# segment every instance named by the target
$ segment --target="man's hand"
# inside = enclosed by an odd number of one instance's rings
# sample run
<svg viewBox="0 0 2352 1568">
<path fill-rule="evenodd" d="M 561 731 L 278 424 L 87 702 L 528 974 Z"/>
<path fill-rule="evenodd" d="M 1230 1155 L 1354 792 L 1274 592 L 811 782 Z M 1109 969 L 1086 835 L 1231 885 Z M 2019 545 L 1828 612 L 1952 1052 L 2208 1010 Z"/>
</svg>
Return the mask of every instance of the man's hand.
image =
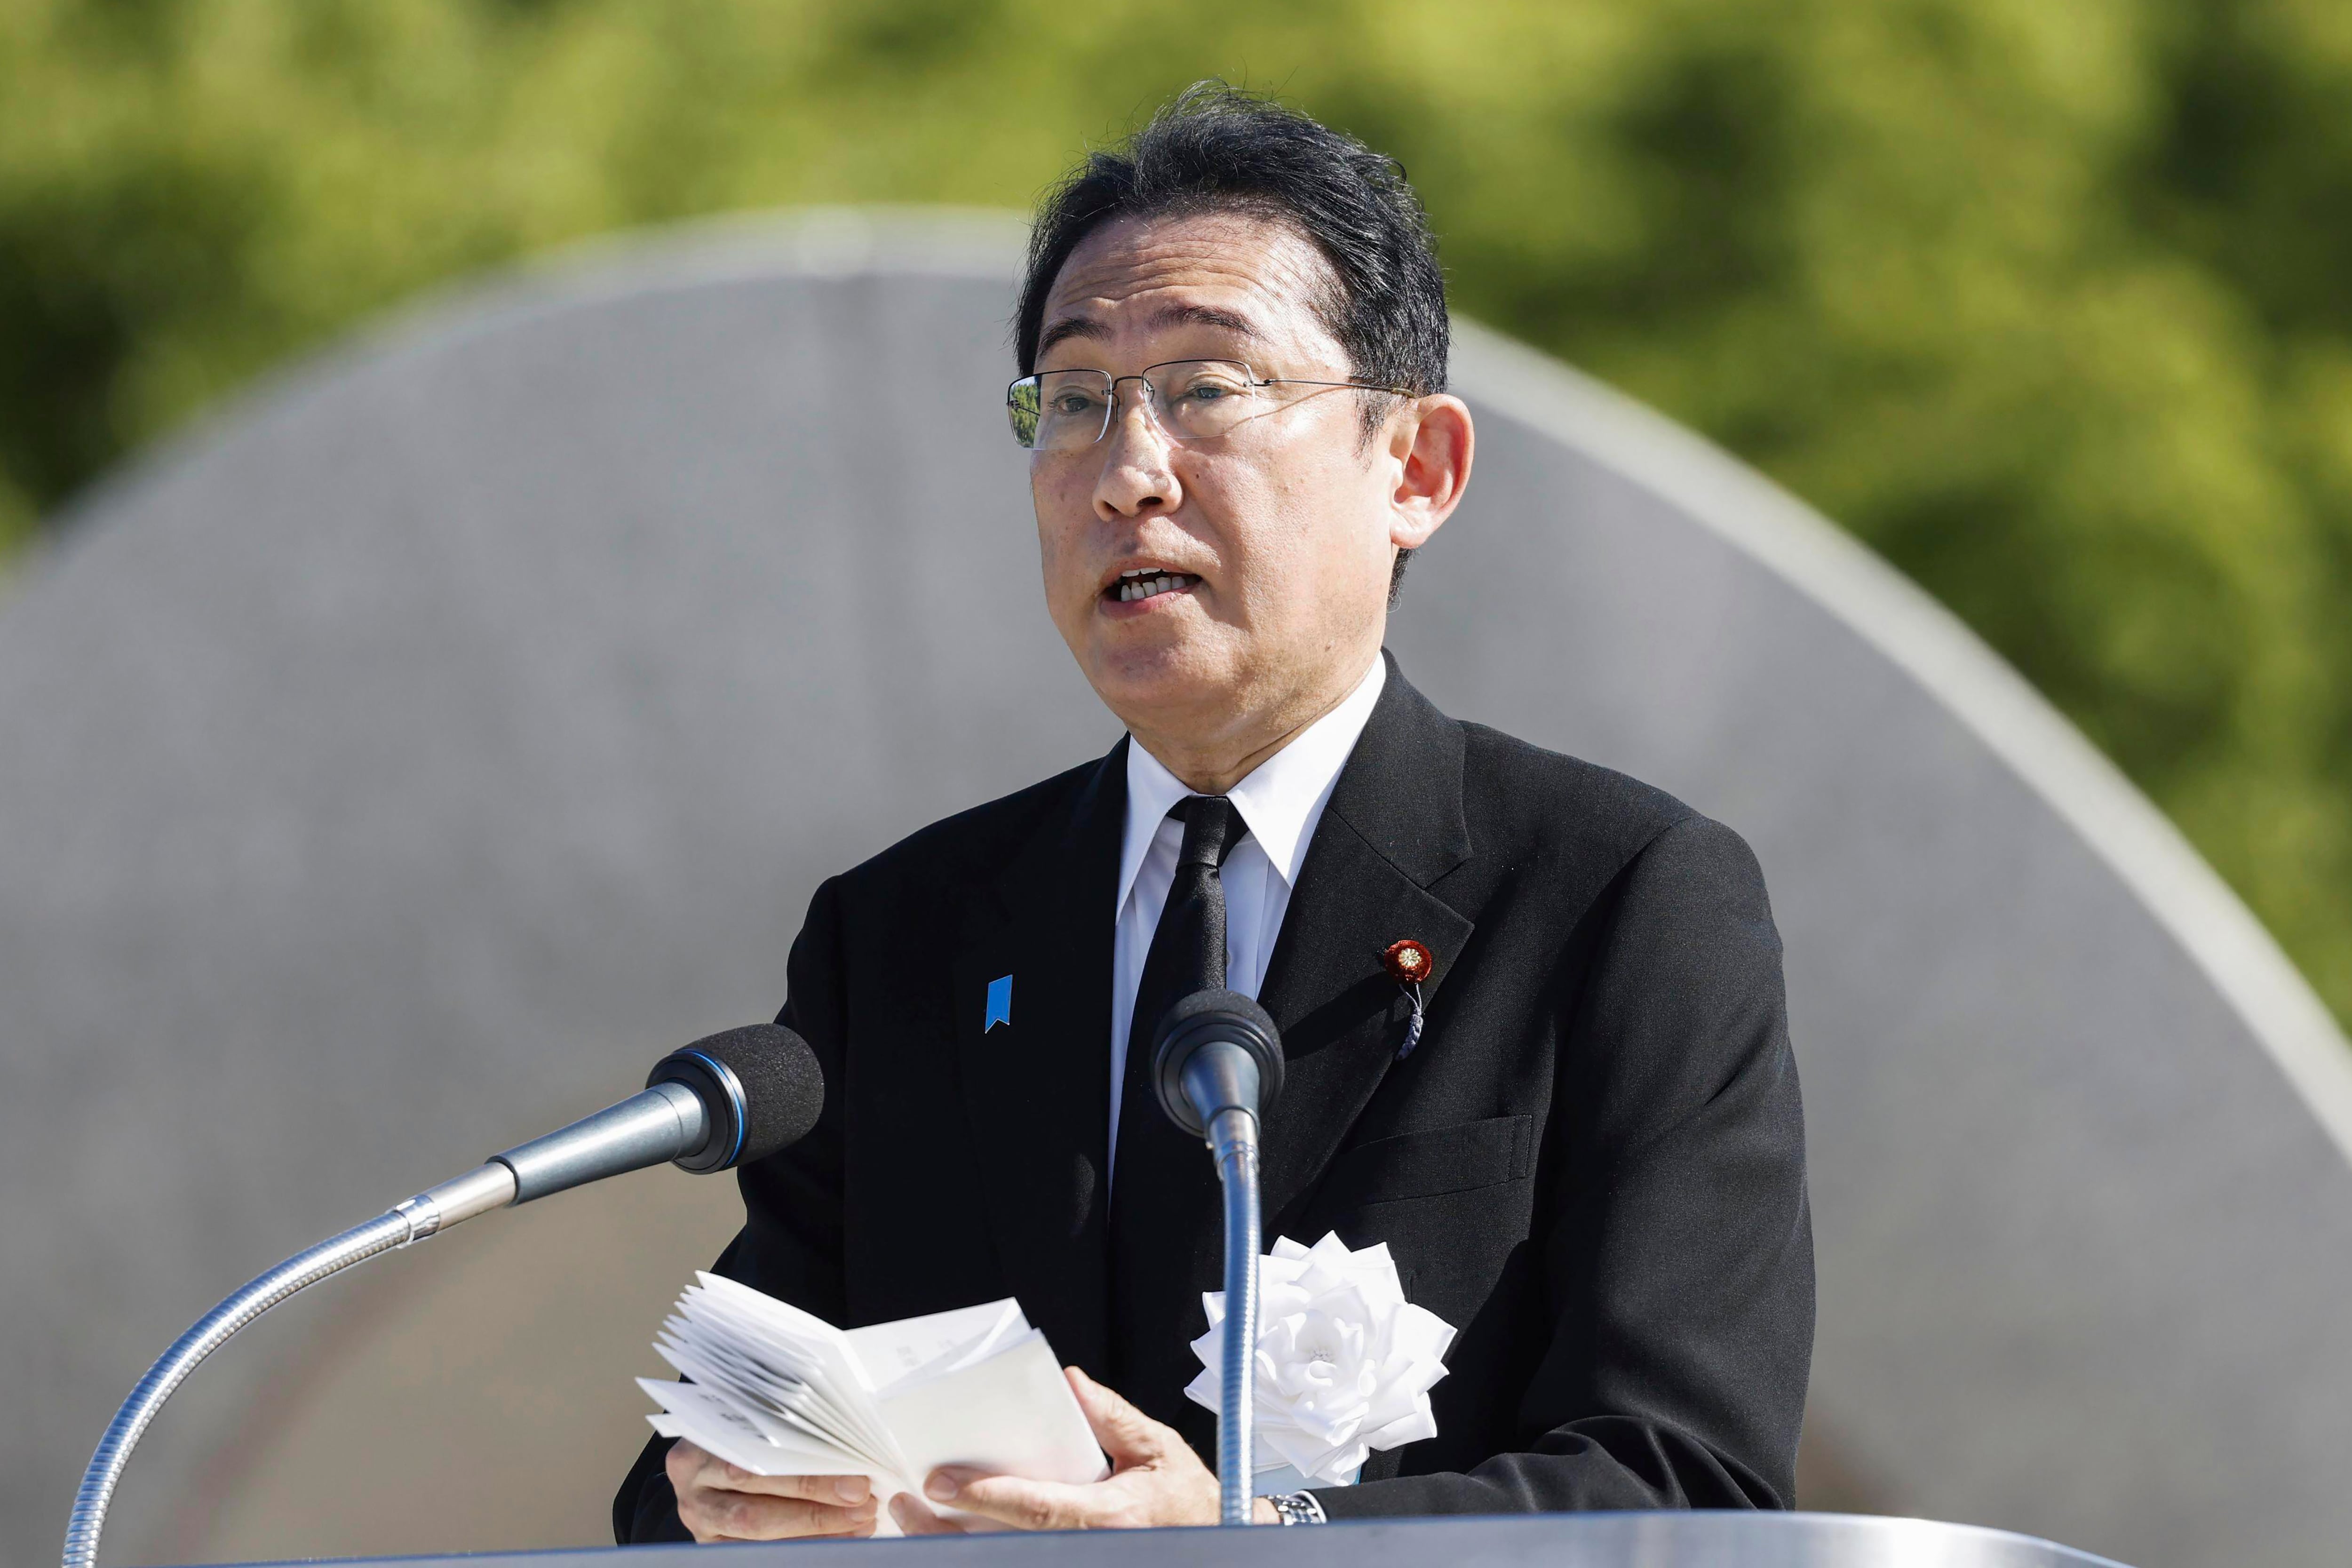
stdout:
<svg viewBox="0 0 2352 1568">
<path fill-rule="evenodd" d="M 666 1459 L 666 1470 L 676 1492 L 679 1518 L 698 1542 L 871 1536 L 876 1529 L 877 1510 L 868 1479 L 862 1476 L 763 1477 L 719 1459 L 682 1439 L 673 1446 Z"/>
<path fill-rule="evenodd" d="M 1145 1415 L 1115 1393 L 1070 1366 L 1065 1373 L 1099 1444 L 1115 1467 L 1110 1477 L 1097 1483 L 1078 1485 L 1035 1481 L 950 1466 L 934 1471 L 925 1484 L 927 1497 L 1013 1528 L 1028 1530 L 1099 1529 L 1217 1524 L 1220 1517 L 1219 1482 L 1174 1429 Z M 961 1526 L 940 1519 L 909 1493 L 892 1499 L 893 1518 L 906 1535 L 962 1533 Z M 1253 1522 L 1276 1523 L 1271 1505 L 1259 1499 Z"/>
</svg>

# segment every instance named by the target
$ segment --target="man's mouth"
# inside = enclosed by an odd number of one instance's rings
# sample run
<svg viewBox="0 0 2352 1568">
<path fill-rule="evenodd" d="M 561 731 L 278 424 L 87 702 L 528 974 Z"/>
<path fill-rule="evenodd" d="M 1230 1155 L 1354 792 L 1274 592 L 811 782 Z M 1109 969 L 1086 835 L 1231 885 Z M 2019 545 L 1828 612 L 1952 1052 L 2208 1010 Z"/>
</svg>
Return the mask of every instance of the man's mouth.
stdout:
<svg viewBox="0 0 2352 1568">
<path fill-rule="evenodd" d="M 1198 576 L 1157 567 L 1148 567 L 1124 572 L 1104 590 L 1105 596 L 1116 603 L 1135 603 L 1189 589 L 1202 581 Z"/>
</svg>

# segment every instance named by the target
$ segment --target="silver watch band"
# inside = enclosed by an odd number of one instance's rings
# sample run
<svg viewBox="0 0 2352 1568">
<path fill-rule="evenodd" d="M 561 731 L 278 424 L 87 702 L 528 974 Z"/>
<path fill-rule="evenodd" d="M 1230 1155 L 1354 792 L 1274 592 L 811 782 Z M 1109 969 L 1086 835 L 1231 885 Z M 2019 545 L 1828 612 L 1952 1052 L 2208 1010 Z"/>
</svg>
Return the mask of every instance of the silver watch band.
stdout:
<svg viewBox="0 0 2352 1568">
<path fill-rule="evenodd" d="M 1267 1494 L 1267 1500 L 1276 1511 L 1279 1523 L 1284 1526 L 1327 1523 L 1328 1518 L 1318 1500 L 1310 1491 L 1300 1491 L 1286 1494 Z"/>
</svg>

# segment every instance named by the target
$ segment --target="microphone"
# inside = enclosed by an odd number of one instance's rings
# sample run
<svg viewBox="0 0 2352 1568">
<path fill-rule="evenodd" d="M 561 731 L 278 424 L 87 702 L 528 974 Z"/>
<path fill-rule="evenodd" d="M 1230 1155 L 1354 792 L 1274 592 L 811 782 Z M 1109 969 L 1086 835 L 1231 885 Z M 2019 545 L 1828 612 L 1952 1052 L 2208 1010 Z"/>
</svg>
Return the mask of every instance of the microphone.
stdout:
<svg viewBox="0 0 2352 1568">
<path fill-rule="evenodd" d="M 1183 997 L 1169 1009 L 1158 1027 L 1154 1058 L 1156 1093 L 1165 1113 L 1186 1133 L 1210 1140 L 1218 1115 L 1228 1110 L 1244 1112 L 1250 1121 L 1248 1138 L 1255 1144 L 1256 1121 L 1280 1091 L 1285 1061 L 1276 1024 L 1256 1001 L 1231 990 L 1203 990 Z"/>
<path fill-rule="evenodd" d="M 129 1457 L 162 1406 L 198 1364 L 255 1318 L 304 1289 L 383 1252 L 405 1247 L 478 1215 L 665 1162 L 700 1174 L 726 1169 L 777 1152 L 811 1131 L 824 1105 L 824 1077 L 811 1047 L 795 1032 L 765 1024 L 726 1031 L 674 1051 L 656 1065 L 643 1091 L 564 1128 L 497 1154 L 474 1170 L 409 1199 L 370 1222 L 318 1244 L 247 1283 L 194 1325 L 153 1364 L 116 1414 L 86 1470 L 69 1521 L 63 1559 L 64 1568 L 93 1568 L 106 1513 Z"/>
<path fill-rule="evenodd" d="M 478 1169 L 408 1200 L 392 1212 L 409 1214 L 416 1227 L 411 1243 L 495 1207 L 517 1205 L 582 1184 L 667 1162 L 694 1173 L 709 1173 L 765 1157 L 799 1140 L 812 1129 L 823 1106 L 824 1078 L 811 1048 L 797 1034 L 780 1026 L 760 1025 L 728 1030 L 674 1051 L 656 1065 L 643 1091 L 566 1127 L 495 1155 Z"/>
<path fill-rule="evenodd" d="M 1261 1249 L 1258 1137 L 1260 1117 L 1280 1092 L 1286 1063 L 1276 1024 L 1256 1001 L 1229 990 L 1206 990 L 1185 996 L 1170 1008 L 1157 1028 L 1153 1063 L 1155 1089 L 1163 1111 L 1185 1132 L 1205 1139 L 1216 1163 L 1223 1195 L 1225 1314 L 1222 1324 L 1219 1458 L 1222 1524 L 1248 1525 L 1254 1504 L 1254 1374 L 1259 1316 L 1258 1257 Z"/>
</svg>

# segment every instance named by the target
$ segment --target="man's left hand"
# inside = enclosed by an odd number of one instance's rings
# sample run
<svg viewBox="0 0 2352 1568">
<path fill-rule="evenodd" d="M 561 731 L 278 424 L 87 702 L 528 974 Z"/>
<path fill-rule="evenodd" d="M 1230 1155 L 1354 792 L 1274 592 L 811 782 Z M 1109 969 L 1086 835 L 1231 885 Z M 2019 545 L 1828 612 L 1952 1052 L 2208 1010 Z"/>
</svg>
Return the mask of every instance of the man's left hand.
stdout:
<svg viewBox="0 0 2352 1568">
<path fill-rule="evenodd" d="M 1113 1463 L 1113 1473 L 1103 1480 L 1083 1485 L 1034 1481 L 960 1467 L 942 1467 L 926 1479 L 928 1498 L 1017 1530 L 1058 1530 L 1213 1525 L 1220 1520 L 1219 1481 L 1174 1429 L 1146 1415 L 1114 1392 L 1071 1366 L 1065 1373 L 1101 1447 Z M 908 1493 L 891 1500 L 892 1516 L 907 1535 L 963 1533 L 963 1526 L 941 1519 Z M 1271 1505 L 1256 1499 L 1253 1523 L 1276 1523 Z"/>
</svg>

